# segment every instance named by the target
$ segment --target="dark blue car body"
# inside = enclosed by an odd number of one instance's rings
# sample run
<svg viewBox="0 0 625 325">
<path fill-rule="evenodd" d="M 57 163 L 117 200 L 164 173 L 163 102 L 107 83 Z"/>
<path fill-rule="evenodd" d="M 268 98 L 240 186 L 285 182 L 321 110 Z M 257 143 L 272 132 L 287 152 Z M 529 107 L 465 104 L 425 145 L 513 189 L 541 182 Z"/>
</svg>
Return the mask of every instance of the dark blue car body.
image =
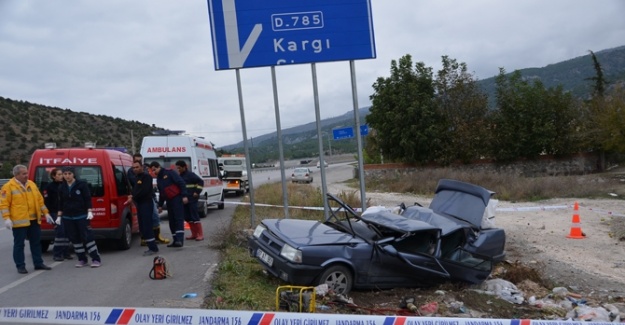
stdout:
<svg viewBox="0 0 625 325">
<path fill-rule="evenodd" d="M 288 219 L 264 219 L 248 241 L 250 254 L 258 260 L 267 272 L 293 285 L 313 286 L 326 283 L 337 293 L 348 293 L 352 288 L 361 289 L 426 286 L 445 281 L 458 281 L 470 283 L 482 283 L 490 274 L 494 264 L 504 259 L 505 231 L 495 228 L 483 229 L 482 222 L 486 208 L 494 193 L 476 185 L 445 179 L 439 181 L 434 198 L 429 207 L 415 206 L 405 207 L 400 215 L 387 211 L 359 214 L 332 195 L 327 195 L 331 207 L 330 218 L 324 222 Z"/>
</svg>

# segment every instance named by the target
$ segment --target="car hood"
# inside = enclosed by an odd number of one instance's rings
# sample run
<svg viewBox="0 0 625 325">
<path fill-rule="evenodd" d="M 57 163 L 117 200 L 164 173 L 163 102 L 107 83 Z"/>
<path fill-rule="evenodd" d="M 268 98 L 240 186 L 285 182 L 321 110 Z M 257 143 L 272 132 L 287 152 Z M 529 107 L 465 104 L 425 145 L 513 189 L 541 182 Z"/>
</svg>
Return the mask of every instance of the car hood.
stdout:
<svg viewBox="0 0 625 325">
<path fill-rule="evenodd" d="M 343 244 L 365 242 L 361 239 L 353 236 L 349 234 L 330 227 L 321 222 L 308 220 L 284 219 L 265 219 L 262 223 L 266 226 L 268 230 L 281 239 L 295 247 L 316 245 Z"/>
</svg>

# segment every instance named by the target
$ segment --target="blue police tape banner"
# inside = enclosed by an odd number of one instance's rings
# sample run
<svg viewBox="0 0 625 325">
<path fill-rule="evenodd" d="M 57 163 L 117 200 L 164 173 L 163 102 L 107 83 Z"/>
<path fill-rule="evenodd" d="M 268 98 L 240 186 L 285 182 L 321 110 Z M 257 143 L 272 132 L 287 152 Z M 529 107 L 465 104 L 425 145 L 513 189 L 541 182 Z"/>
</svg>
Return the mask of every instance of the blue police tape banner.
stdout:
<svg viewBox="0 0 625 325">
<path fill-rule="evenodd" d="M 147 308 L 82 307 L 1 307 L 0 312 L 0 323 L 21 324 L 140 324 L 145 325 L 158 324 L 213 325 L 569 325 L 606 325 L 612 323 L 600 322 L 556 321 L 519 319 L 508 320 L 500 319 L 454 318 L 361 315 L 343 314 L 268 312 L 190 309 Z"/>
</svg>

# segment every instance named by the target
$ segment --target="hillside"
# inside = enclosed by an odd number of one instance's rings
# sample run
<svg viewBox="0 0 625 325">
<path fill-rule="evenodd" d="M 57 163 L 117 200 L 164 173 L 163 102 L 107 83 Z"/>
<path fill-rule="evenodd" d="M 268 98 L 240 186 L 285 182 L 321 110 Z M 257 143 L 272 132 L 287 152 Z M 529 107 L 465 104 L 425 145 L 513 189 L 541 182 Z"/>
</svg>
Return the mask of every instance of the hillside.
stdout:
<svg viewBox="0 0 625 325">
<path fill-rule="evenodd" d="M 561 85 L 563 89 L 572 93 L 575 97 L 585 99 L 589 98 L 592 90 L 593 84 L 590 78 L 596 77 L 596 73 L 591 56 L 588 54 L 576 58 L 553 64 L 540 68 L 528 68 L 519 70 L 524 78 L 531 80 L 539 80 L 548 88 L 556 87 Z M 608 88 L 617 84 L 625 82 L 625 46 L 594 52 L 603 70 L 604 77 L 608 83 Z M 496 77 L 490 78 L 478 81 L 479 84 L 489 97 L 490 104 L 494 104 L 496 85 L 495 81 Z M 508 75 L 514 71 L 506 71 Z"/>
<path fill-rule="evenodd" d="M 312 157 L 318 155 L 318 141 L 315 121 L 302 125 L 282 130 L 284 153 L 285 159 L 296 159 Z M 323 137 L 324 149 L 328 155 L 331 146 L 333 153 L 337 154 L 346 153 L 352 153 L 357 151 L 357 144 L 355 139 L 345 139 L 337 141 L 328 139 L 333 137 L 332 130 L 336 128 L 354 126 L 354 115 L 353 110 L 349 110 L 345 114 L 335 117 L 324 119 L 320 121 Z M 278 160 L 279 154 L 277 140 L 277 132 L 274 132 L 253 138 L 248 144 L 253 162 L 259 162 L 259 163 Z M 239 153 L 243 153 L 243 141 L 239 143 L 222 147 L 223 150 Z M 360 124 L 365 124 L 365 116 L 369 114 L 369 107 L 359 108 Z"/>
<path fill-rule="evenodd" d="M 53 107 L 49 107 L 24 101 L 17 101 L 0 97 L 0 162 L 2 166 L 0 177 L 11 177 L 10 170 L 14 164 L 27 164 L 34 149 L 44 148 L 44 144 L 48 142 L 55 142 L 58 147 L 83 146 L 85 142 L 96 142 L 98 147 L 125 147 L 129 149 L 140 147 L 142 138 L 155 130 L 163 129 L 135 121 L 129 121 L 102 115 L 96 115 Z"/>
</svg>

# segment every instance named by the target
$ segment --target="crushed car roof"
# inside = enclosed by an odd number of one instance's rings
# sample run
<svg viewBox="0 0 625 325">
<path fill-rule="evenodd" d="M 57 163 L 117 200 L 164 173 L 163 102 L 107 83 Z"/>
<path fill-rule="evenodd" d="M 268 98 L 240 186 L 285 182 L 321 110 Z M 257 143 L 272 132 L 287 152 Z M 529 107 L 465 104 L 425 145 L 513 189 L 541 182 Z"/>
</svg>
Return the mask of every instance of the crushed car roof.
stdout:
<svg viewBox="0 0 625 325">
<path fill-rule="evenodd" d="M 429 230 L 435 230 L 439 231 L 441 230 L 437 227 L 422 221 L 409 219 L 401 215 L 399 215 L 386 211 L 380 211 L 372 214 L 363 214 L 360 218 L 365 221 L 376 225 L 385 227 L 395 231 L 402 232 L 402 233 Z"/>
</svg>

